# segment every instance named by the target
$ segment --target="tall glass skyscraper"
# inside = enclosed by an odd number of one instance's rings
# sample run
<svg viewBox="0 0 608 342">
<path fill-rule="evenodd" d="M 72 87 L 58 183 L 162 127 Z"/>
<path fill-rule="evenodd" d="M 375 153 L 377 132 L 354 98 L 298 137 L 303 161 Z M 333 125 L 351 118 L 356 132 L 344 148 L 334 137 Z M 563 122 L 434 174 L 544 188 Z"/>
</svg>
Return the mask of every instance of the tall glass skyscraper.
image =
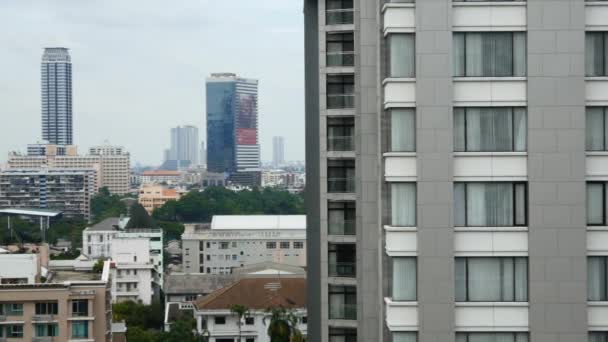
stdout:
<svg viewBox="0 0 608 342">
<path fill-rule="evenodd" d="M 258 81 L 253 79 L 246 79 L 230 73 L 211 74 L 206 82 L 207 116 L 207 167 L 210 172 L 226 172 L 230 174 L 230 178 L 233 182 L 245 185 L 257 185 L 260 181 L 260 149 L 258 139 Z"/>
<path fill-rule="evenodd" d="M 42 125 L 42 138 L 52 144 L 63 145 L 70 145 L 73 143 L 72 100 L 72 70 L 71 59 L 67 48 L 56 47 L 52 48 L 46 48 L 42 57 L 41 70 Z"/>
</svg>

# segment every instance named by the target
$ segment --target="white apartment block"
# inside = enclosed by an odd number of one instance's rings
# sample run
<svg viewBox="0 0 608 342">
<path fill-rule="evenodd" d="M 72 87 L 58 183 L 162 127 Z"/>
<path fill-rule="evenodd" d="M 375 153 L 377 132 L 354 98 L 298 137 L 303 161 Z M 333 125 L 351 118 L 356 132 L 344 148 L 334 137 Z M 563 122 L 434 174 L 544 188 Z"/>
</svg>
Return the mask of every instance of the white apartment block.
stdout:
<svg viewBox="0 0 608 342">
<path fill-rule="evenodd" d="M 112 285 L 111 289 L 113 302 L 133 301 L 142 303 L 148 306 L 152 301 L 154 292 L 152 286 L 154 265 L 150 255 L 148 239 L 142 238 L 125 238 L 121 239 L 113 239 L 111 246 L 111 254 L 112 260 L 111 264 L 112 280 Z"/>
<path fill-rule="evenodd" d="M 0 255 L 0 284 L 33 284 L 40 281 L 41 267 L 38 254 L 29 253 L 23 254 L 14 254 L 4 253 Z"/>
<path fill-rule="evenodd" d="M 306 217 L 302 215 L 285 215 L 281 216 L 267 215 L 217 215 L 213 217 L 211 225 L 187 224 L 182 239 L 182 249 L 183 273 L 194 273 L 230 274 L 234 268 L 257 263 L 270 262 L 306 267 Z"/>
<path fill-rule="evenodd" d="M 120 231 L 124 230 L 129 220 L 128 216 L 119 218 L 113 217 L 104 219 L 104 220 L 83 230 L 83 238 L 82 236 L 83 246 L 82 253 L 90 259 L 111 258 L 111 253 L 110 247 L 112 241 Z"/>
</svg>

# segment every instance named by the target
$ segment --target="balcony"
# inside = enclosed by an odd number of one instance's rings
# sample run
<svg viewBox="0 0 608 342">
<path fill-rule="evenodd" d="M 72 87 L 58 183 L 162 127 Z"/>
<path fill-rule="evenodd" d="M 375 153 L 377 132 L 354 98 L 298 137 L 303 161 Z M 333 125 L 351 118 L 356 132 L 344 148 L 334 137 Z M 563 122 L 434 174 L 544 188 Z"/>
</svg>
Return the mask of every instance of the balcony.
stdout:
<svg viewBox="0 0 608 342">
<path fill-rule="evenodd" d="M 354 108 L 354 104 L 355 100 L 354 94 L 327 94 L 327 109 L 350 109 Z"/>
<path fill-rule="evenodd" d="M 354 151 L 355 145 L 354 135 L 349 135 L 347 136 L 328 136 L 328 148 L 327 146 L 328 151 L 345 152 Z"/>
<path fill-rule="evenodd" d="M 327 55 L 327 62 L 326 60 L 327 67 L 350 67 L 354 66 L 354 61 L 355 57 L 353 51 L 348 52 L 328 52 Z"/>
<path fill-rule="evenodd" d="M 337 277 L 352 278 L 356 277 L 356 262 L 330 262 L 328 265 L 329 270 L 328 272 L 330 277 Z"/>
<path fill-rule="evenodd" d="M 328 222 L 329 231 L 329 235 L 356 235 L 356 220 L 352 219 L 352 220 L 347 219 L 339 222 Z"/>
<path fill-rule="evenodd" d="M 477 181 L 482 180 L 495 181 L 506 180 L 504 181 L 517 180 L 523 180 L 527 179 L 528 169 L 527 152 L 456 152 L 454 155 L 454 179 L 464 181 L 471 178 Z"/>
<path fill-rule="evenodd" d="M 326 10 L 326 25 L 346 25 L 354 23 L 354 8 L 345 8 L 343 9 L 330 9 Z"/>
<path fill-rule="evenodd" d="M 32 316 L 32 321 L 35 322 L 50 322 L 55 320 L 55 319 L 54 315 L 36 315 Z"/>
<path fill-rule="evenodd" d="M 529 326 L 528 320 L 529 312 L 529 306 L 527 302 L 457 302 L 455 308 L 455 323 L 456 329 L 472 331 L 485 331 L 489 329 L 493 329 L 497 331 L 527 330 Z"/>
<path fill-rule="evenodd" d="M 417 302 L 396 302 L 389 298 L 384 299 L 386 306 L 386 324 L 390 331 L 412 331 L 418 328 L 418 307 Z"/>
<path fill-rule="evenodd" d="M 355 193 L 355 180 L 352 178 L 341 178 L 333 177 L 328 179 L 328 193 Z"/>
<path fill-rule="evenodd" d="M 357 320 L 357 308 L 356 304 L 342 304 L 340 305 L 330 306 L 329 311 L 329 319 L 346 320 Z"/>
<path fill-rule="evenodd" d="M 514 31 L 525 30 L 527 24 L 526 9 L 527 2 L 523 1 L 513 1 L 509 2 L 453 2 L 453 26 L 455 31 Z"/>
<path fill-rule="evenodd" d="M 32 342 L 52 342 L 54 339 L 55 338 L 50 336 L 47 336 L 43 337 L 34 337 L 32 340 Z"/>
<path fill-rule="evenodd" d="M 526 77 L 454 77 L 454 98 L 453 98 L 455 106 L 527 106 L 527 90 Z"/>
</svg>

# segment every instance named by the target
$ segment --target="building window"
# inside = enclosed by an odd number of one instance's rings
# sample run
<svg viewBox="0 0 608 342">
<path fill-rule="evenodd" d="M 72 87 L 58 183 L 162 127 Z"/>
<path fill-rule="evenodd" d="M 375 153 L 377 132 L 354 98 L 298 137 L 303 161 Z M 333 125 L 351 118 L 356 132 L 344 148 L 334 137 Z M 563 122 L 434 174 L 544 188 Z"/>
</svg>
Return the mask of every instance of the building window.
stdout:
<svg viewBox="0 0 608 342">
<path fill-rule="evenodd" d="M 589 332 L 589 337 L 588 342 L 608 342 L 608 332 L 603 331 L 601 332 Z M 528 342 L 526 339 L 525 342 Z"/>
<path fill-rule="evenodd" d="M 456 295 L 456 301 L 461 302 L 526 302 L 528 299 L 528 261 L 526 257 L 471 257 L 467 258 L 456 258 L 455 265 Z"/>
<path fill-rule="evenodd" d="M 608 107 L 586 107 L 586 151 L 608 151 L 608 122 L 607 118 L 608 112 Z"/>
<path fill-rule="evenodd" d="M 248 325 L 254 325 L 255 319 L 254 317 L 245 317 L 245 324 Z"/>
<path fill-rule="evenodd" d="M 388 35 L 388 47 L 389 53 L 387 54 L 389 59 L 389 77 L 402 78 L 415 78 L 415 35 L 412 33 L 393 33 Z"/>
<path fill-rule="evenodd" d="M 301 241 L 294 241 L 293 244 L 293 248 L 296 249 L 303 249 L 304 247 L 304 243 Z"/>
<path fill-rule="evenodd" d="M 608 256 L 590 256 L 588 259 L 588 282 L 588 301 L 608 301 Z"/>
<path fill-rule="evenodd" d="M 203 251 L 204 249 L 204 243 L 205 242 L 201 241 L 199 243 L 199 251 Z"/>
<path fill-rule="evenodd" d="M 356 329 L 349 329 L 331 328 L 330 326 L 329 331 L 329 342 L 357 342 L 357 333 Z"/>
<path fill-rule="evenodd" d="M 389 110 L 390 120 L 390 152 L 415 152 L 416 148 L 416 141 L 415 110 L 406 108 L 397 108 Z"/>
<path fill-rule="evenodd" d="M 89 326 L 88 321 L 72 321 L 72 335 L 71 333 L 72 338 L 88 338 L 89 336 Z"/>
<path fill-rule="evenodd" d="M 36 303 L 35 306 L 35 314 L 38 315 L 57 315 L 58 313 L 58 303 L 56 302 L 44 302 L 42 303 Z"/>
<path fill-rule="evenodd" d="M 307 316 L 303 316 L 301 319 L 301 324 L 307 324 L 308 318 L 307 320 Z"/>
<path fill-rule="evenodd" d="M 88 300 L 72 300 L 72 316 L 77 316 L 79 317 L 88 316 Z"/>
<path fill-rule="evenodd" d="M 334 25 L 353 24 L 354 21 L 353 0 L 326 0 L 326 25 Z"/>
<path fill-rule="evenodd" d="M 356 287 L 352 286 L 330 285 L 329 288 L 329 318 L 332 319 L 353 320 L 357 320 L 357 298 Z"/>
<path fill-rule="evenodd" d="M 337 277 L 354 278 L 356 275 L 356 244 L 329 244 L 328 249 L 328 272 L 330 277 Z"/>
<path fill-rule="evenodd" d="M 216 325 L 222 325 L 226 324 L 226 317 L 224 316 L 217 316 L 213 318 Z"/>
<path fill-rule="evenodd" d="M 208 253 L 206 256 L 206 260 L 209 261 L 211 260 L 211 257 Z"/>
<path fill-rule="evenodd" d="M 328 169 L 327 173 L 328 191 L 330 193 L 355 193 L 355 161 L 351 159 L 330 159 L 328 162 Z"/>
<path fill-rule="evenodd" d="M 6 332 L 6 337 L 9 338 L 23 338 L 24 333 L 23 330 L 23 325 L 17 324 L 13 324 L 11 325 L 5 326 Z"/>
<path fill-rule="evenodd" d="M 349 116 L 350 117 L 327 117 L 327 151 L 354 151 L 355 148 L 354 143 L 354 118 Z"/>
<path fill-rule="evenodd" d="M 352 201 L 348 201 L 346 202 L 328 202 L 328 230 L 330 235 L 356 235 L 356 204 Z"/>
<path fill-rule="evenodd" d="M 603 226 L 607 225 L 606 203 L 607 192 L 606 190 L 607 182 L 587 182 L 587 225 L 592 226 Z"/>
<path fill-rule="evenodd" d="M 52 324 L 35 324 L 35 329 L 36 337 L 49 337 L 58 336 L 58 326 L 57 322 Z"/>
<path fill-rule="evenodd" d="M 330 67 L 335 66 L 339 67 L 346 66 L 354 66 L 354 34 L 351 32 L 341 32 L 339 33 L 328 33 L 326 37 L 327 41 L 327 48 L 326 65 Z"/>
<path fill-rule="evenodd" d="M 513 226 L 525 226 L 527 223 L 527 204 L 526 183 L 498 182 L 472 182 L 470 183 L 454 183 L 454 200 L 455 226 L 490 227 Z"/>
<path fill-rule="evenodd" d="M 608 32 L 585 32 L 586 40 L 585 44 L 586 48 L 585 55 L 586 63 L 586 76 L 590 77 L 603 76 L 608 76 Z"/>
<path fill-rule="evenodd" d="M 415 332 L 393 332 L 392 335 L 392 342 L 417 342 L 417 333 Z"/>
<path fill-rule="evenodd" d="M 2 305 L 4 314 L 10 316 L 19 316 L 23 315 L 23 304 L 21 303 L 10 303 Z"/>
<path fill-rule="evenodd" d="M 391 183 L 391 225 L 397 227 L 414 227 L 416 224 L 416 187 L 415 183 Z"/>
<path fill-rule="evenodd" d="M 237 242 L 232 242 L 231 244 L 232 248 L 236 248 L 237 246 Z"/>
<path fill-rule="evenodd" d="M 266 248 L 269 249 L 276 249 L 276 242 L 266 242 Z"/>
<path fill-rule="evenodd" d="M 466 333 L 456 332 L 456 342 L 522 342 L 528 342 L 528 332 L 476 332 Z"/>
<path fill-rule="evenodd" d="M 206 242 L 206 247 L 209 248 L 210 248 L 210 243 L 208 242 Z"/>
<path fill-rule="evenodd" d="M 279 247 L 280 245 L 280 249 L 289 249 L 290 247 L 290 242 L 286 241 L 281 241 Z"/>
<path fill-rule="evenodd" d="M 222 250 L 230 248 L 229 247 L 229 242 L 220 242 L 219 245 L 219 249 L 223 249 Z"/>
<path fill-rule="evenodd" d="M 397 301 L 415 301 L 417 298 L 417 272 L 416 257 L 392 257 L 392 283 L 391 292 L 392 300 Z"/>
<path fill-rule="evenodd" d="M 327 75 L 327 109 L 349 109 L 354 108 L 354 75 Z"/>
<path fill-rule="evenodd" d="M 456 32 L 454 35 L 454 76 L 459 77 L 521 77 L 526 76 L 526 36 L 524 32 Z"/>
<path fill-rule="evenodd" d="M 467 108 L 454 108 L 454 148 L 456 152 L 497 152 L 526 151 L 527 145 L 527 129 L 526 108 L 502 107 L 469 107 Z"/>
</svg>

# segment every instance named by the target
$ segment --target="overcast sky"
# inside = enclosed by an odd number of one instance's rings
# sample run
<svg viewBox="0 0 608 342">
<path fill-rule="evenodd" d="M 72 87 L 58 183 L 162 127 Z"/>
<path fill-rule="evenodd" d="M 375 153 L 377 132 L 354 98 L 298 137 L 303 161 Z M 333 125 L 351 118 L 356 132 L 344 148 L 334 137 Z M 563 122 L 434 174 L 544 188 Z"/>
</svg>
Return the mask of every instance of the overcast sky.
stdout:
<svg viewBox="0 0 608 342">
<path fill-rule="evenodd" d="M 5 160 L 8 150 L 25 150 L 25 145 L 40 140 L 40 61 L 44 46 L 69 47 L 73 65 L 74 141 L 82 153 L 90 146 L 108 141 L 125 147 L 132 153 L 132 162 L 155 165 L 161 163 L 163 150 L 169 146 L 169 127 L 188 124 L 200 127 L 201 139 L 205 138 L 205 107 L 204 78 L 213 72 L 234 72 L 244 77 L 260 79 L 259 122 L 263 161 L 272 158 L 272 135 L 286 136 L 286 158 L 292 160 L 304 159 L 303 21 L 302 0 L 0 0 L 0 117 L 0 162 Z"/>
</svg>

